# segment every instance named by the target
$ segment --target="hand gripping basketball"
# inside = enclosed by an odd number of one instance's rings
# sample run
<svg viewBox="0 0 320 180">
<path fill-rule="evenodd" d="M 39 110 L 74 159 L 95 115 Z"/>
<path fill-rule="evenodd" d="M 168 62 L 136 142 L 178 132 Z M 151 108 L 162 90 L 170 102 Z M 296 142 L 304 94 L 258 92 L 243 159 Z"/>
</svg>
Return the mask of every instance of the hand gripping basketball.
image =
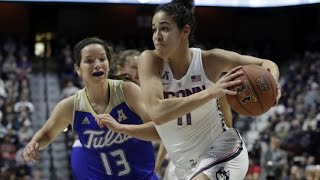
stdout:
<svg viewBox="0 0 320 180">
<path fill-rule="evenodd" d="M 230 87 L 231 90 L 238 93 L 234 96 L 226 95 L 227 100 L 233 110 L 240 114 L 250 116 L 257 116 L 262 114 L 269 110 L 272 106 L 276 104 L 280 97 L 278 93 L 281 89 L 278 89 L 278 84 L 275 80 L 270 72 L 260 66 L 254 65 L 242 65 L 243 75 L 237 77 L 235 80 L 241 80 L 242 84 L 235 85 Z"/>
<path fill-rule="evenodd" d="M 234 68 L 220 78 L 214 85 L 210 86 L 208 90 L 213 96 L 213 97 L 218 98 L 226 94 L 229 95 L 233 96 L 237 94 L 237 92 L 230 87 L 236 86 L 242 83 L 243 82 L 239 79 L 237 79 L 238 77 L 243 75 L 243 71 L 240 69 L 243 67 L 239 66 L 235 68 Z"/>
</svg>

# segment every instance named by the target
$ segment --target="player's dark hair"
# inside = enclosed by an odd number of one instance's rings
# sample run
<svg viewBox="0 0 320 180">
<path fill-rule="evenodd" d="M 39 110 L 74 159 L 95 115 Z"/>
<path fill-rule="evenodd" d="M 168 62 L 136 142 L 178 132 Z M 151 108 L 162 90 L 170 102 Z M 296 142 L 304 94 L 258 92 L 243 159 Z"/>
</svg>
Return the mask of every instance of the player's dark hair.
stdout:
<svg viewBox="0 0 320 180">
<path fill-rule="evenodd" d="M 185 25 L 189 25 L 190 27 L 189 44 L 192 44 L 194 40 L 195 24 L 195 19 L 192 10 L 194 6 L 194 1 L 192 0 L 173 0 L 172 2 L 160 5 L 156 8 L 155 13 L 162 11 L 166 13 L 167 15 L 171 16 L 173 20 L 177 23 L 178 28 L 181 30 L 183 29 Z"/>
<path fill-rule="evenodd" d="M 78 42 L 74 47 L 74 64 L 77 64 L 75 65 L 80 66 L 81 58 L 81 50 L 86 46 L 92 44 L 99 44 L 103 46 L 106 52 L 107 57 L 110 63 L 112 61 L 113 53 L 113 51 L 110 45 L 105 41 L 96 37 L 89 37 L 91 38 L 86 38 Z"/>
</svg>

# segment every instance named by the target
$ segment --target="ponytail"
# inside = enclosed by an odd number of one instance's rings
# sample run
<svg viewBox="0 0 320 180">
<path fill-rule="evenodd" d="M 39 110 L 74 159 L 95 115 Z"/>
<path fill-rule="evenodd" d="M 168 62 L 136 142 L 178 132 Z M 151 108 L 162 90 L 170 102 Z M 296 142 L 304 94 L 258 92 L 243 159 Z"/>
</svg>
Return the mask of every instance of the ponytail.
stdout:
<svg viewBox="0 0 320 180">
<path fill-rule="evenodd" d="M 181 5 L 185 7 L 190 10 L 194 7 L 194 0 L 173 0 L 172 3 Z"/>
</svg>

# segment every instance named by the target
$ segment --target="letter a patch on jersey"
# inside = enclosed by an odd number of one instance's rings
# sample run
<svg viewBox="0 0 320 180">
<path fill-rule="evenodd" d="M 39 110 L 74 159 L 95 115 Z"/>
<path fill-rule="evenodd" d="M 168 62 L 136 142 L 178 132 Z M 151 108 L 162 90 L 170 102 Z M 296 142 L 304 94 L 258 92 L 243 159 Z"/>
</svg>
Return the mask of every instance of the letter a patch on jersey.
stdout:
<svg viewBox="0 0 320 180">
<path fill-rule="evenodd" d="M 127 119 L 127 117 L 123 111 L 122 109 L 117 111 L 118 115 L 118 122 L 120 122 Z"/>
<path fill-rule="evenodd" d="M 81 124 L 90 124 L 90 122 L 88 118 L 86 117 L 82 120 Z"/>
<path fill-rule="evenodd" d="M 169 80 L 169 72 L 167 71 L 165 71 L 162 76 L 162 79 L 167 80 Z"/>
</svg>

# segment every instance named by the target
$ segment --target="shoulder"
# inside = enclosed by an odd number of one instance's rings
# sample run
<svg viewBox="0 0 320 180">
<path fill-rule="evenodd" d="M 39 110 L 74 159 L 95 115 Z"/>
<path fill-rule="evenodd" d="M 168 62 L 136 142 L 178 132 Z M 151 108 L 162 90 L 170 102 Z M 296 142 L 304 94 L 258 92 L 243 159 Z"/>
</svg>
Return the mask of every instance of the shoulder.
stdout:
<svg viewBox="0 0 320 180">
<path fill-rule="evenodd" d="M 72 117 L 74 110 L 74 101 L 75 95 L 68 97 L 59 101 L 56 105 L 50 117 L 52 119 L 56 119 L 54 120 L 58 121 L 62 120 L 67 122 L 70 123 L 72 119 Z"/>
<path fill-rule="evenodd" d="M 58 102 L 58 105 L 57 103 L 56 108 L 60 108 L 64 111 L 72 111 L 74 106 L 74 100 L 76 95 L 72 95 L 72 96 L 65 98 Z"/>
<path fill-rule="evenodd" d="M 162 58 L 154 51 L 156 50 L 147 50 L 143 51 L 140 55 L 139 65 L 140 64 L 162 63 Z"/>
<path fill-rule="evenodd" d="M 144 50 L 140 55 L 140 57 L 144 58 L 145 57 L 155 57 L 156 59 L 157 55 L 156 52 L 153 50 Z"/>
<path fill-rule="evenodd" d="M 122 89 L 125 95 L 126 96 L 131 95 L 135 93 L 137 92 L 135 91 L 140 91 L 140 87 L 138 85 L 133 82 L 127 81 L 122 81 Z"/>
<path fill-rule="evenodd" d="M 123 94 L 126 100 L 126 102 L 136 113 L 136 107 L 140 102 L 141 104 L 141 99 L 142 99 L 141 95 L 141 91 L 140 87 L 136 84 L 132 82 L 124 81 L 122 83 L 122 88 Z"/>
<path fill-rule="evenodd" d="M 148 77 L 155 74 L 161 74 L 161 73 L 163 66 L 163 59 L 153 50 L 147 50 L 142 52 L 139 58 L 138 66 L 139 72 L 139 76 L 142 75 L 143 75 L 146 77 Z M 142 78 L 143 80 L 143 77 Z"/>
</svg>

